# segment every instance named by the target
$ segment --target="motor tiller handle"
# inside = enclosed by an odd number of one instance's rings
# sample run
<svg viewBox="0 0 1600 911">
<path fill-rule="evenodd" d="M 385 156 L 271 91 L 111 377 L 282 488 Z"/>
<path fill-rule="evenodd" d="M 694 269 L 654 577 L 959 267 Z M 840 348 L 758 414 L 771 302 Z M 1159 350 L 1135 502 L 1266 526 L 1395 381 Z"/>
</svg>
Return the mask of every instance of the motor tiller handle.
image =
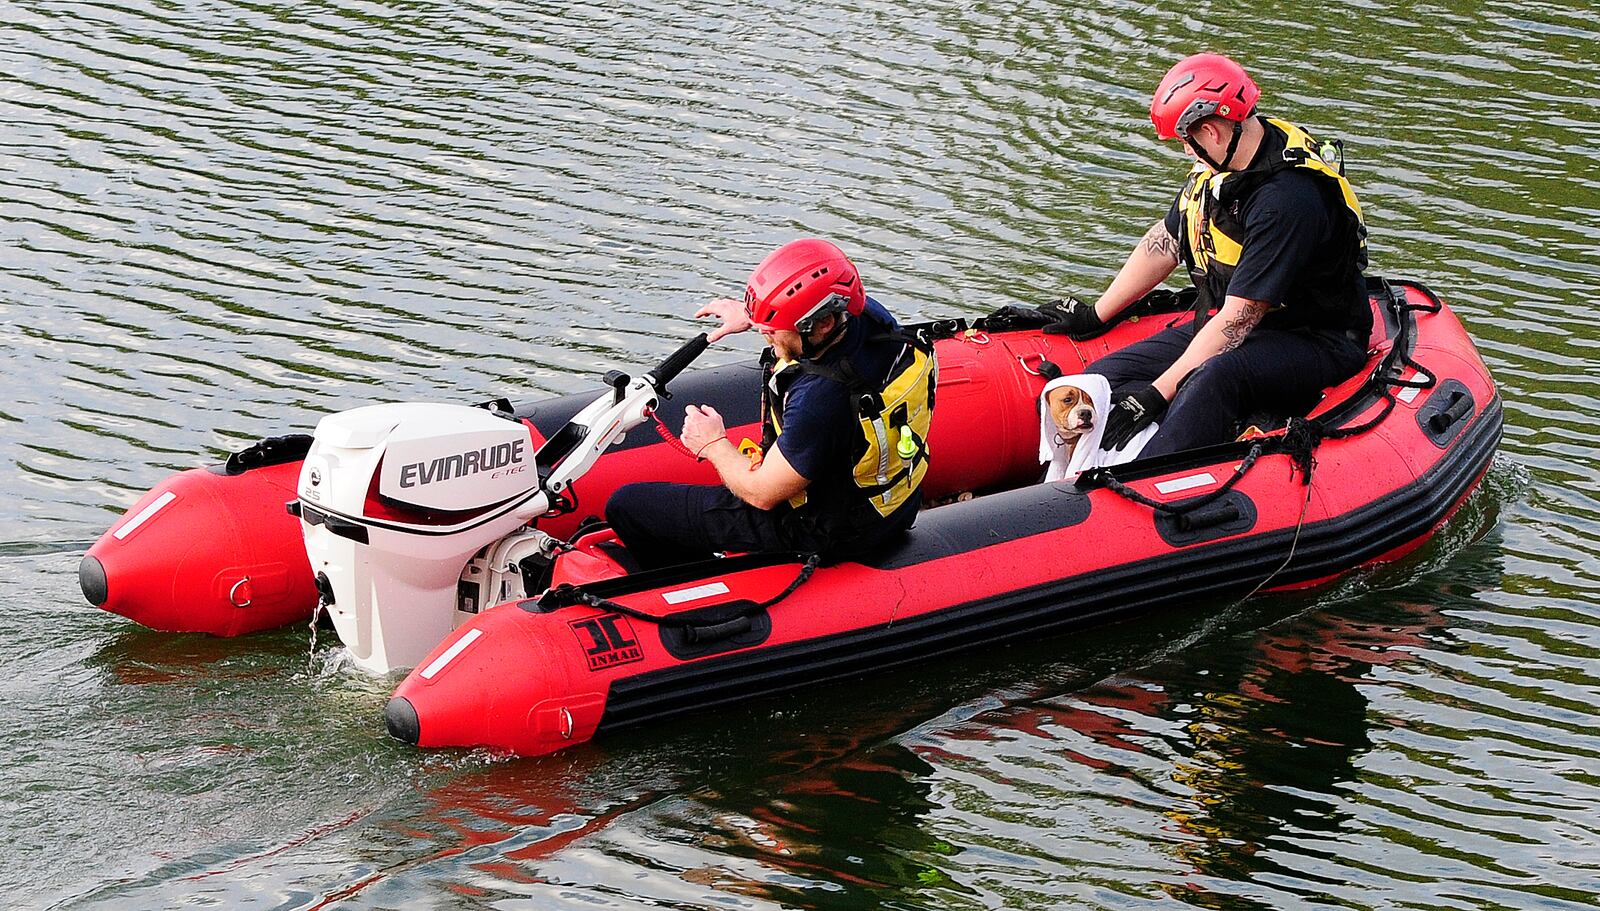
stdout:
<svg viewBox="0 0 1600 911">
<path fill-rule="evenodd" d="M 658 366 L 645 375 L 658 394 L 666 395 L 666 385 L 699 356 L 709 345 L 707 334 L 702 332 L 677 350 Z"/>
</svg>

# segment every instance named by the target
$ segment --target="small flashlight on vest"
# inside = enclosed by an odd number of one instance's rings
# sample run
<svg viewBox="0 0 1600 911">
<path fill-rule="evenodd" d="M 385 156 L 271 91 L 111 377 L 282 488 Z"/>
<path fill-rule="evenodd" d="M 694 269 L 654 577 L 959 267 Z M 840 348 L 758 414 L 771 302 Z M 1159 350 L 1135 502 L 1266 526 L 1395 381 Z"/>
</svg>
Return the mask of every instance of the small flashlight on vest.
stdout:
<svg viewBox="0 0 1600 911">
<path fill-rule="evenodd" d="M 901 426 L 900 431 L 900 436 L 897 446 L 897 452 L 902 459 L 908 460 L 913 458 L 918 450 L 918 446 L 909 426 Z"/>
</svg>

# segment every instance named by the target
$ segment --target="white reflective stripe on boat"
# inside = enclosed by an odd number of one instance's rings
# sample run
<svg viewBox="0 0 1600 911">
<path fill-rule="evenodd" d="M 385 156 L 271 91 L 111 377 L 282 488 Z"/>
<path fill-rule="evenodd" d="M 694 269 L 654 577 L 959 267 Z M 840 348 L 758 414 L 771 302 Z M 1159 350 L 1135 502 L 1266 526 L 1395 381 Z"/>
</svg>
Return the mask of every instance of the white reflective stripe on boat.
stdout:
<svg viewBox="0 0 1600 911">
<path fill-rule="evenodd" d="M 472 629 L 455 642 L 452 646 L 420 672 L 420 676 L 424 679 L 431 679 L 451 661 L 482 635 L 482 631 L 478 629 Z"/>
<path fill-rule="evenodd" d="M 1196 475 L 1159 482 L 1155 485 L 1156 490 L 1164 495 L 1205 486 L 1217 483 L 1215 477 L 1207 471 Z"/>
<path fill-rule="evenodd" d="M 159 497 L 113 534 L 114 539 L 121 540 L 139 528 L 162 509 L 176 499 L 176 495 L 168 490 Z"/>
<path fill-rule="evenodd" d="M 1406 387 L 1395 396 L 1402 403 L 1410 404 L 1423 390 L 1419 387 Z M 1409 376 L 1402 377 L 1403 380 L 1411 380 L 1415 378 L 1419 375 L 1417 371 L 1412 370 Z"/>
<path fill-rule="evenodd" d="M 678 604 L 729 592 L 728 586 L 721 582 L 713 582 L 695 587 L 663 593 L 662 597 L 669 604 Z"/>
</svg>

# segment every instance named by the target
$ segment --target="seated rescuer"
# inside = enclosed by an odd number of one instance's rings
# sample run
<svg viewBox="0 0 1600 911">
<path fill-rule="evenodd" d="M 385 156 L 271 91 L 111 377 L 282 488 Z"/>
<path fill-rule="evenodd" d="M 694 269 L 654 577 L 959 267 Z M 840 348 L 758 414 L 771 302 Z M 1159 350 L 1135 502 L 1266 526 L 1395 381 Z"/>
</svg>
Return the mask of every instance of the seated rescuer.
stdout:
<svg viewBox="0 0 1600 911">
<path fill-rule="evenodd" d="M 911 526 L 921 502 L 920 486 L 928 466 L 927 433 L 931 417 L 936 370 L 929 345 L 905 332 L 881 305 L 866 296 L 856 268 L 838 247 L 821 239 L 801 239 L 775 250 L 752 272 L 743 301 L 715 299 L 695 315 L 720 317 L 723 325 L 708 337 L 713 340 L 755 327 L 770 345 L 763 353 L 763 436 L 760 453 L 746 454 L 728 438 L 722 417 L 710 406 L 688 406 L 681 435 L 684 445 L 715 466 L 723 484 L 636 483 L 619 488 L 606 505 L 606 517 L 634 559 L 645 569 L 710 557 L 717 552 L 799 551 L 837 560 L 858 556 Z"/>
<path fill-rule="evenodd" d="M 1171 328 L 1092 363 L 1085 371 L 1105 376 L 1113 387 L 1113 403 L 1102 446 L 1119 450 L 1150 422 L 1163 422 L 1141 454 L 1146 457 L 1233 439 L 1251 413 L 1303 414 L 1316 404 L 1320 391 L 1352 376 L 1365 364 L 1372 317 L 1362 272 L 1366 265 L 1366 232 L 1358 200 L 1343 175 L 1337 144 L 1318 145 L 1304 130 L 1286 121 L 1253 115 L 1260 92 L 1242 66 L 1218 54 L 1197 54 L 1177 63 L 1160 83 L 1150 106 L 1159 139 L 1179 139 L 1195 164 L 1165 219 L 1153 224 L 1106 291 L 1093 305 L 1074 300 L 1053 330 L 1083 339 L 1102 334 L 1114 317 L 1164 280 L 1181 259 L 1199 292 L 1194 324 Z"/>
</svg>

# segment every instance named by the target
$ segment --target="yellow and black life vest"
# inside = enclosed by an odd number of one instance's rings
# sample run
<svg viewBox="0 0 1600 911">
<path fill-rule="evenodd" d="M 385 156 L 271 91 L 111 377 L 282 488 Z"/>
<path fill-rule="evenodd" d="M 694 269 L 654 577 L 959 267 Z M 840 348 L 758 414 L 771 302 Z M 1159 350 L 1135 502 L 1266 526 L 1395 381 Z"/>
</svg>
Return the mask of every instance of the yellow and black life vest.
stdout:
<svg viewBox="0 0 1600 911">
<path fill-rule="evenodd" d="M 769 451 L 782 433 L 781 418 L 788 391 L 801 376 L 811 374 L 838 382 L 847 389 L 860 433 L 851 450 L 858 454 L 852 468 L 852 486 L 842 502 L 828 504 L 804 490 L 787 505 L 826 526 L 841 520 L 853 526 L 896 513 L 919 489 L 929 466 L 928 434 L 931 424 L 938 370 L 931 343 L 924 334 L 902 329 L 891 330 L 865 317 L 867 336 L 863 345 L 895 345 L 899 349 L 885 378 L 863 377 L 847 359 L 825 364 L 805 360 L 777 362 L 769 349 L 763 357 L 763 452 Z M 816 515 L 821 510 L 832 515 Z"/>
<path fill-rule="evenodd" d="M 1367 265 L 1366 241 L 1367 233 L 1360 203 L 1343 173 L 1342 146 L 1339 142 L 1318 143 L 1308 132 L 1287 121 L 1262 116 L 1261 121 L 1267 132 L 1257 161 L 1245 170 L 1217 172 L 1197 161 L 1177 201 L 1182 220 L 1180 255 L 1200 295 L 1199 312 L 1221 306 L 1242 252 L 1243 226 L 1238 216 L 1240 204 L 1270 176 L 1291 168 L 1300 168 L 1317 177 L 1333 210 L 1329 213 L 1342 228 L 1339 234 L 1341 249 L 1334 252 L 1343 268 L 1358 273 Z M 1338 312 L 1355 306 L 1364 312 L 1368 306 L 1363 294 L 1346 301 L 1351 291 L 1342 287 L 1330 289 L 1328 299 L 1297 302 L 1308 311 L 1298 316 L 1306 324 L 1341 324 L 1343 316 L 1361 316 Z M 1362 288 L 1360 281 L 1349 282 L 1351 289 Z"/>
</svg>

